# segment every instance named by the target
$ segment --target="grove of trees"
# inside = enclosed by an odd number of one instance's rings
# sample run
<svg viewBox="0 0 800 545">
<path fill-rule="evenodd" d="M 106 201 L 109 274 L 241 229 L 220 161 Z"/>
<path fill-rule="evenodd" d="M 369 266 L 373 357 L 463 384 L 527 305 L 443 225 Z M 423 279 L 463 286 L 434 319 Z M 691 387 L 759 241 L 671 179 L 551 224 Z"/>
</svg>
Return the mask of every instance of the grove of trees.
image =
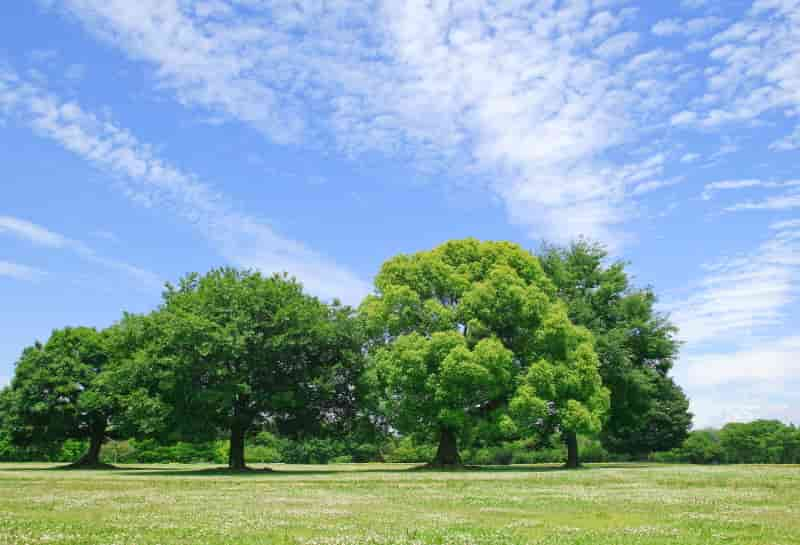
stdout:
<svg viewBox="0 0 800 545">
<path fill-rule="evenodd" d="M 41 456 L 87 446 L 73 464 L 83 467 L 102 467 L 101 447 L 111 439 L 114 445 L 217 445 L 225 438 L 224 454 L 230 470 L 247 468 L 246 442 L 253 441 L 273 458 L 300 459 L 297 448 L 321 457 L 381 458 L 410 449 L 436 467 L 458 467 L 492 450 L 513 447 L 517 451 L 565 448 L 567 468 L 579 466 L 579 444 L 595 445 L 610 453 L 642 458 L 654 452 L 683 448 L 691 423 L 687 398 L 668 375 L 679 347 L 674 326 L 654 309 L 654 292 L 632 287 L 623 262 L 610 262 L 602 247 L 581 241 L 564 248 L 546 246 L 538 256 L 513 243 L 452 240 L 434 249 L 389 259 L 376 275 L 374 292 L 356 309 L 306 295 L 301 285 L 287 274 L 267 276 L 252 271 L 222 268 L 204 275 L 190 274 L 164 290 L 162 305 L 147 315 L 126 315 L 106 330 L 78 327 L 54 331 L 48 340 L 23 350 L 10 385 L 0 393 L 0 457 L 4 448 Z M 203 457 L 220 458 L 221 446 L 208 446 Z"/>
<path fill-rule="evenodd" d="M 800 464 L 800 428 L 774 420 L 757 420 L 747 423 L 728 423 L 720 429 L 693 430 L 683 444 L 669 451 L 658 453 L 653 458 L 658 461 L 703 464 L 735 463 L 754 464 Z"/>
</svg>

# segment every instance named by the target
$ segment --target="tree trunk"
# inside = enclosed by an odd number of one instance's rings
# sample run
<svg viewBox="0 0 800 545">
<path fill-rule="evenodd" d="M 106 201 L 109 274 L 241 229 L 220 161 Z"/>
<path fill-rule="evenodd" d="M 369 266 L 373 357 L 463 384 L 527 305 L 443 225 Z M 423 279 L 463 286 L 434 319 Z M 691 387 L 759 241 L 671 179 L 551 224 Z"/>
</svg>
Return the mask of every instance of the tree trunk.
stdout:
<svg viewBox="0 0 800 545">
<path fill-rule="evenodd" d="M 439 442 L 435 458 L 429 466 L 434 467 L 462 467 L 462 462 L 458 450 L 457 437 L 454 431 L 450 429 L 441 429 L 439 437 Z"/>
<path fill-rule="evenodd" d="M 86 453 L 77 461 L 70 465 L 70 467 L 81 468 L 91 468 L 112 467 L 105 464 L 101 464 L 100 459 L 100 454 L 102 446 L 106 438 L 106 423 L 96 425 L 92 428 L 90 438 L 90 444 Z"/>
<path fill-rule="evenodd" d="M 242 470 L 247 469 L 245 462 L 244 452 L 245 448 L 245 439 L 246 427 L 239 422 L 234 422 L 231 427 L 228 468 L 232 470 Z"/>
<path fill-rule="evenodd" d="M 567 447 L 567 461 L 564 468 L 571 469 L 575 469 L 580 467 L 578 447 L 577 434 L 574 432 L 569 431 L 565 433 L 565 440 Z"/>
</svg>

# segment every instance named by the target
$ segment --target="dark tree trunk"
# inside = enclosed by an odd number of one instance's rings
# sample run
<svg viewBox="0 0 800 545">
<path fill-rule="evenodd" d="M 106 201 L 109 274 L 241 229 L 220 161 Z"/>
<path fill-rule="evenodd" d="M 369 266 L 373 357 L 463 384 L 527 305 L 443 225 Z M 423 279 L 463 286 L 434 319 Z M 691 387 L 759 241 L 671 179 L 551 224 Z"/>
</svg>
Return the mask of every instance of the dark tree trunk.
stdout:
<svg viewBox="0 0 800 545">
<path fill-rule="evenodd" d="M 434 467 L 462 467 L 462 462 L 458 450 L 457 437 L 454 431 L 450 429 L 441 429 L 439 436 L 439 442 L 435 458 L 429 466 Z"/>
<path fill-rule="evenodd" d="M 106 423 L 94 425 L 91 430 L 89 447 L 86 453 L 77 461 L 71 465 L 71 467 L 80 468 L 90 468 L 111 467 L 100 463 L 100 454 L 102 446 L 106 438 Z"/>
<path fill-rule="evenodd" d="M 575 469 L 580 467 L 578 447 L 577 434 L 574 432 L 565 432 L 565 440 L 567 447 L 567 461 L 565 465 L 566 469 Z"/>
<path fill-rule="evenodd" d="M 240 422 L 234 422 L 231 427 L 229 455 L 228 468 L 234 470 L 242 470 L 246 469 L 245 459 L 244 455 L 246 427 Z"/>
</svg>

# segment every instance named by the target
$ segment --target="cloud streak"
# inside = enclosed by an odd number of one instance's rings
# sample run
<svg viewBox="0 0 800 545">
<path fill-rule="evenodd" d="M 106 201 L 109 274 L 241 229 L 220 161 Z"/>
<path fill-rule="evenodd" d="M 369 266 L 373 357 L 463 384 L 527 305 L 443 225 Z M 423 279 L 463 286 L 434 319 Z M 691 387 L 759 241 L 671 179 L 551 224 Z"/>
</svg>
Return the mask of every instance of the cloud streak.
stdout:
<svg viewBox="0 0 800 545">
<path fill-rule="evenodd" d="M 780 182 L 757 180 L 759 179 L 745 179 L 741 180 L 727 180 L 709 183 L 705 185 L 701 198 L 706 201 L 711 200 L 713 196 L 721 191 L 759 188 L 764 189 L 789 188 L 800 187 L 800 180 L 791 180 Z M 747 206 L 741 204 L 726 208 L 726 210 L 731 211 L 747 208 Z"/>
<path fill-rule="evenodd" d="M 164 284 L 157 275 L 149 271 L 118 260 L 103 257 L 83 242 L 71 239 L 25 220 L 8 216 L 0 216 L 0 234 L 6 233 L 39 246 L 72 251 L 85 260 L 92 263 L 129 275 L 142 285 L 151 288 L 158 288 Z"/>
<path fill-rule="evenodd" d="M 777 418 L 800 423 L 798 407 L 800 383 L 796 378 L 800 369 L 800 339 L 790 327 L 788 334 L 782 334 L 793 305 L 797 300 L 800 286 L 800 220 L 775 221 L 770 227 L 774 234 L 752 253 L 721 260 L 706 267 L 706 275 L 695 288 L 695 293 L 686 299 L 664 306 L 680 329 L 679 337 L 687 343 L 675 371 L 692 400 L 692 410 L 697 416 L 694 426 L 719 426 L 730 421 L 748 421 L 757 418 Z"/>
<path fill-rule="evenodd" d="M 295 241 L 279 236 L 267 225 L 253 217 L 237 212 L 224 196 L 192 175 L 177 168 L 155 155 L 150 146 L 140 141 L 128 131 L 83 109 L 76 103 L 63 101 L 46 90 L 10 72 L 0 72 L 0 111 L 5 110 L 33 128 L 38 134 L 53 141 L 103 171 L 111 174 L 122 183 L 126 196 L 144 206 L 164 208 L 197 228 L 226 258 L 236 265 L 257 268 L 268 272 L 287 271 L 296 276 L 313 292 L 326 297 L 341 296 L 346 302 L 355 303 L 368 291 L 368 286 L 351 272 L 329 261 Z M 4 226 L 34 242 L 55 247 L 69 247 L 86 258 L 107 266 L 136 271 L 126 265 L 100 257 L 82 243 L 75 242 L 23 221 L 6 218 Z"/>
<path fill-rule="evenodd" d="M 36 268 L 16 263 L 0 260 L 0 277 L 5 277 L 17 280 L 33 282 L 37 281 L 46 275 L 46 272 Z"/>
<path fill-rule="evenodd" d="M 752 254 L 725 259 L 706 267 L 707 274 L 699 283 L 694 294 L 684 300 L 671 303 L 664 308 L 671 312 L 673 319 L 680 329 L 680 338 L 688 342 L 693 351 L 704 342 L 737 340 L 763 331 L 767 327 L 781 325 L 787 306 L 796 300 L 800 283 L 800 232 L 795 223 L 775 223 L 776 231 L 772 238 L 766 241 Z"/>
<path fill-rule="evenodd" d="M 174 0 L 66 0 L 60 7 L 103 40 L 154 67 L 161 82 L 183 104 L 206 109 L 254 127 L 275 142 L 313 146 L 333 142 L 342 152 L 355 156 L 376 151 L 397 158 L 411 158 L 422 172 L 449 172 L 485 185 L 505 202 L 510 218 L 533 236 L 565 241 L 583 234 L 613 243 L 625 237 L 618 232 L 633 207 L 631 189 L 617 172 L 637 162 L 630 158 L 608 159 L 619 145 L 636 137 L 647 116 L 666 107 L 668 94 L 675 88 L 671 53 L 638 50 L 640 36 L 627 27 L 637 10 L 579 1 L 535 3 L 522 9 L 500 3 L 395 2 L 340 0 L 334 3 L 257 2 L 252 0 L 198 5 Z"/>
</svg>

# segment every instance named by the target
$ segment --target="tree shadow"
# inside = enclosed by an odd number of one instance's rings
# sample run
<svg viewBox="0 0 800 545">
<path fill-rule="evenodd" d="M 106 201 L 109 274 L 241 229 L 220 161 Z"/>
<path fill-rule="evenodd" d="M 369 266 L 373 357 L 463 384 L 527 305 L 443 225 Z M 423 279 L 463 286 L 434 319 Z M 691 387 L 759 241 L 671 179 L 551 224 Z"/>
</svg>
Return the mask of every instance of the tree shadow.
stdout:
<svg viewBox="0 0 800 545">
<path fill-rule="evenodd" d="M 56 472 L 73 473 L 83 471 L 97 473 L 102 473 L 125 472 L 146 470 L 147 468 L 124 466 L 118 466 L 110 465 L 99 467 L 76 466 L 72 464 L 62 464 L 62 465 L 39 467 L 32 467 L 28 466 L 22 467 L 8 467 L 0 466 L 0 472 Z"/>
<path fill-rule="evenodd" d="M 431 467 L 424 464 L 397 467 L 393 467 L 382 464 L 372 467 L 368 464 L 361 464 L 357 467 L 328 466 L 320 465 L 312 467 L 277 464 L 250 468 L 246 470 L 232 470 L 223 466 L 218 467 L 164 466 L 160 467 L 156 465 L 134 466 L 121 465 L 99 468 L 82 468 L 69 465 L 26 467 L 0 467 L 0 472 L 52 472 L 73 473 L 83 471 L 110 475 L 120 473 L 140 477 L 156 476 L 161 477 L 202 477 L 285 478 L 309 476 L 374 474 L 406 474 L 410 473 L 435 474 L 528 473 L 579 472 L 608 469 L 617 469 L 632 470 L 650 468 L 653 464 L 639 463 L 609 463 L 584 465 L 576 469 L 567 469 L 563 465 L 555 464 L 465 466 L 453 468 Z"/>
<path fill-rule="evenodd" d="M 351 475 L 356 476 L 362 474 L 450 474 L 457 473 L 461 474 L 500 473 L 542 473 L 575 471 L 567 469 L 560 465 L 523 465 L 493 466 L 466 466 L 458 468 L 448 468 L 428 467 L 424 464 L 414 465 L 407 467 L 388 467 L 382 464 L 372 468 L 365 464 L 357 468 L 333 467 L 320 466 L 314 467 L 293 467 L 289 465 L 274 465 L 263 468 L 253 468 L 249 470 L 231 470 L 225 467 L 219 467 L 190 469 L 176 468 L 164 469 L 142 468 L 135 476 L 194 477 L 232 477 L 255 478 L 263 477 L 278 478 L 285 478 L 311 476 Z M 594 469 L 584 466 L 576 471 L 583 471 Z"/>
<path fill-rule="evenodd" d="M 281 466 L 271 466 L 263 468 L 259 467 L 246 470 L 232 470 L 226 467 L 218 467 L 191 469 L 184 469 L 180 468 L 168 469 L 141 468 L 135 475 L 144 477 L 151 476 L 176 477 L 227 477 L 260 478 L 264 477 L 277 478 L 332 475 L 354 475 L 372 473 L 380 473 L 395 474 L 408 472 L 408 468 L 391 468 L 383 467 L 350 469 L 344 468 L 331 468 L 327 469 L 322 466 L 318 468 L 307 468 L 285 469 Z"/>
</svg>

